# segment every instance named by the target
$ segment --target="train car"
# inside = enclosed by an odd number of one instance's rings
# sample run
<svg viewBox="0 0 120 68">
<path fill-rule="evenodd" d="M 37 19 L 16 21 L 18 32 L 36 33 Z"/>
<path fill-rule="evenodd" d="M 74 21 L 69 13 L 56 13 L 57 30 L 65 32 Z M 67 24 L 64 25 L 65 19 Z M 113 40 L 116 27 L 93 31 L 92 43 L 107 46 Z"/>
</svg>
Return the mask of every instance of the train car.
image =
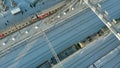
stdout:
<svg viewBox="0 0 120 68">
<path fill-rule="evenodd" d="M 51 13 L 49 11 L 45 13 L 40 15 L 37 15 L 38 19 L 41 20 L 51 15 Z"/>
<path fill-rule="evenodd" d="M 31 22 L 33 23 L 38 21 L 38 19 L 36 15 L 34 15 L 33 17 L 32 15 Z"/>
<path fill-rule="evenodd" d="M 6 35 L 1 33 L 0 35 L 0 39 L 6 37 L 4 36 Z"/>
</svg>

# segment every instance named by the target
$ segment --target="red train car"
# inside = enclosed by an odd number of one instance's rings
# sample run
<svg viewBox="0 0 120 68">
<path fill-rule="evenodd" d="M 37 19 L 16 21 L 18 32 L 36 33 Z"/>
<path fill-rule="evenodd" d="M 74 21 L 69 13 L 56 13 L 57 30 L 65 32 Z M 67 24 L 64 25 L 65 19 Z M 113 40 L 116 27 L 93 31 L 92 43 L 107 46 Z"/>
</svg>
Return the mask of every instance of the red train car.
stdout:
<svg viewBox="0 0 120 68">
<path fill-rule="evenodd" d="M 40 15 L 36 15 L 39 17 L 37 18 L 41 20 L 51 15 L 51 12 L 48 12 Z"/>
<path fill-rule="evenodd" d="M 0 39 L 5 37 L 5 34 L 0 34 Z"/>
</svg>

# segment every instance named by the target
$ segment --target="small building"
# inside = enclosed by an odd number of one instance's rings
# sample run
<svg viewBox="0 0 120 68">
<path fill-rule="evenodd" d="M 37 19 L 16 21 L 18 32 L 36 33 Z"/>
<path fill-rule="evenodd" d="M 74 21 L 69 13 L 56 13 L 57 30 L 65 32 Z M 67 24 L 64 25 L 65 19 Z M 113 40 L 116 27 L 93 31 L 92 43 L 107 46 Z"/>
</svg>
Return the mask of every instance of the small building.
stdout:
<svg viewBox="0 0 120 68">
<path fill-rule="evenodd" d="M 18 7 L 13 9 L 12 8 L 11 13 L 14 15 L 21 12 L 21 9 Z"/>
</svg>

